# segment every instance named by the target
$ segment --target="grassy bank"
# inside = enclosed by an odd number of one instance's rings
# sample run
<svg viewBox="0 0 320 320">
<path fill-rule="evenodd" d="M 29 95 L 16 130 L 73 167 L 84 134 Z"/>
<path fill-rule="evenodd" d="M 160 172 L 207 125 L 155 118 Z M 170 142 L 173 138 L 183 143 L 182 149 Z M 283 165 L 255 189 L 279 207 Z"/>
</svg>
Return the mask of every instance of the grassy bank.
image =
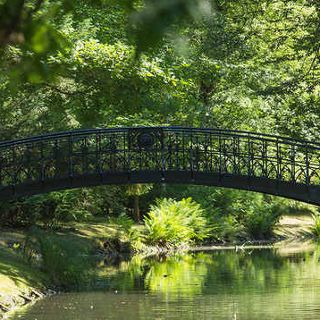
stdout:
<svg viewBox="0 0 320 320">
<path fill-rule="evenodd" d="M 28 264 L 24 258 L 18 252 L 18 244 L 24 242 L 25 238 L 25 231 L 16 231 L 2 230 L 0 240 L 0 315 L 8 311 L 17 306 L 22 305 L 42 296 L 49 284 L 47 275 L 39 270 Z"/>
<path fill-rule="evenodd" d="M 90 286 L 90 273 L 101 256 L 106 256 L 112 261 L 112 255 L 117 256 L 128 249 L 123 247 L 128 243 L 122 225 L 108 224 L 97 220 L 89 223 L 72 223 L 61 226 L 55 230 L 27 229 L 16 230 L 2 229 L 0 235 L 0 316 L 16 307 L 21 306 L 43 296 L 48 292 L 49 287 L 52 291 L 71 288 L 79 291 L 82 286 Z"/>
</svg>

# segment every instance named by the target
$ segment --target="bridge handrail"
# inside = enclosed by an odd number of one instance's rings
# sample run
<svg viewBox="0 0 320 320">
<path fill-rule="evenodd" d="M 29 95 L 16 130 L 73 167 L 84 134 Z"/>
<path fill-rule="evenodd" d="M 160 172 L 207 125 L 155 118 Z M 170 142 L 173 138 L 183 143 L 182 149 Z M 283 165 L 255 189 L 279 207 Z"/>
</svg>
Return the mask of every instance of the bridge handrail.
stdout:
<svg viewBox="0 0 320 320">
<path fill-rule="evenodd" d="M 43 134 L 19 139 L 0 141 L 0 148 L 10 147 L 11 146 L 42 141 L 46 141 L 60 138 L 81 136 L 91 134 L 115 133 L 124 132 L 134 129 L 161 129 L 166 132 L 175 131 L 175 132 L 206 133 L 228 136 L 229 135 L 235 137 L 246 138 L 250 138 L 258 140 L 262 140 L 293 145 L 292 144 L 320 150 L 320 143 L 308 140 L 263 133 L 258 133 L 249 131 L 225 129 L 213 128 L 200 128 L 177 126 L 155 126 L 151 127 L 147 126 L 138 126 L 134 127 L 119 127 L 103 128 L 81 129 L 77 129 Z"/>
</svg>

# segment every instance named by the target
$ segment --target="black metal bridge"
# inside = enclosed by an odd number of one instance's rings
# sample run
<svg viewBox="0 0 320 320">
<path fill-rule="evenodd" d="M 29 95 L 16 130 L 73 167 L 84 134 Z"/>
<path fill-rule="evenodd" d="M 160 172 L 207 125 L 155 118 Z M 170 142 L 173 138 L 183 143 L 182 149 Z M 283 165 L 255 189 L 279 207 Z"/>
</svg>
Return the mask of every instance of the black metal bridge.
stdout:
<svg viewBox="0 0 320 320">
<path fill-rule="evenodd" d="M 215 129 L 202 129 L 178 127 L 134 127 L 128 128 L 94 129 L 73 131 L 49 134 L 12 141 L 0 142 L 0 200 L 11 199 L 20 196 L 26 196 L 70 188 L 110 184 L 155 183 L 183 183 L 227 187 L 254 191 L 281 196 L 320 205 L 320 144 L 306 141 L 276 136 L 246 132 Z"/>
</svg>

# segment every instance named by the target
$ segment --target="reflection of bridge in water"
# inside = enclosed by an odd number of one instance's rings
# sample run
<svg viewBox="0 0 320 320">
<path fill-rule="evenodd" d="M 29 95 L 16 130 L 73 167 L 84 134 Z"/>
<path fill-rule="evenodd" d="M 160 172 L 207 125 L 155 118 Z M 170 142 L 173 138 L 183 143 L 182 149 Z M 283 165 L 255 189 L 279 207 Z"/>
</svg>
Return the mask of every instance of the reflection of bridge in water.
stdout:
<svg viewBox="0 0 320 320">
<path fill-rule="evenodd" d="M 0 200 L 43 193 L 55 190 L 80 187 L 110 184 L 155 183 L 184 183 L 226 187 L 261 192 L 299 200 L 320 205 L 320 144 L 296 139 L 247 132 L 213 129 L 203 129 L 176 127 L 139 127 L 133 128 L 91 129 L 55 133 L 12 141 L 0 142 Z"/>
</svg>

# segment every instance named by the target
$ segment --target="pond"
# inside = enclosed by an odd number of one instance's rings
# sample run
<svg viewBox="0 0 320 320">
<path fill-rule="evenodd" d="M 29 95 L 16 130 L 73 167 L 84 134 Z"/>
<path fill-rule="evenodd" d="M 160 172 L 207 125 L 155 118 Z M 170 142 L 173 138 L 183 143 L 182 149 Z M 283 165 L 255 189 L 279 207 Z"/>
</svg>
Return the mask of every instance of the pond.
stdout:
<svg viewBox="0 0 320 320">
<path fill-rule="evenodd" d="M 293 247 L 270 249 L 224 250 L 214 251 L 199 251 L 182 255 L 173 255 L 169 257 L 143 259 L 138 256 L 127 262 L 121 262 L 115 267 L 101 267 L 99 280 L 91 291 L 67 293 L 49 297 L 14 313 L 10 319 L 55 320 L 75 319 L 79 320 L 98 319 L 148 320 L 155 319 L 219 319 L 233 320 L 308 319 L 320 319 L 320 246 L 311 243 L 298 248 Z"/>
</svg>

